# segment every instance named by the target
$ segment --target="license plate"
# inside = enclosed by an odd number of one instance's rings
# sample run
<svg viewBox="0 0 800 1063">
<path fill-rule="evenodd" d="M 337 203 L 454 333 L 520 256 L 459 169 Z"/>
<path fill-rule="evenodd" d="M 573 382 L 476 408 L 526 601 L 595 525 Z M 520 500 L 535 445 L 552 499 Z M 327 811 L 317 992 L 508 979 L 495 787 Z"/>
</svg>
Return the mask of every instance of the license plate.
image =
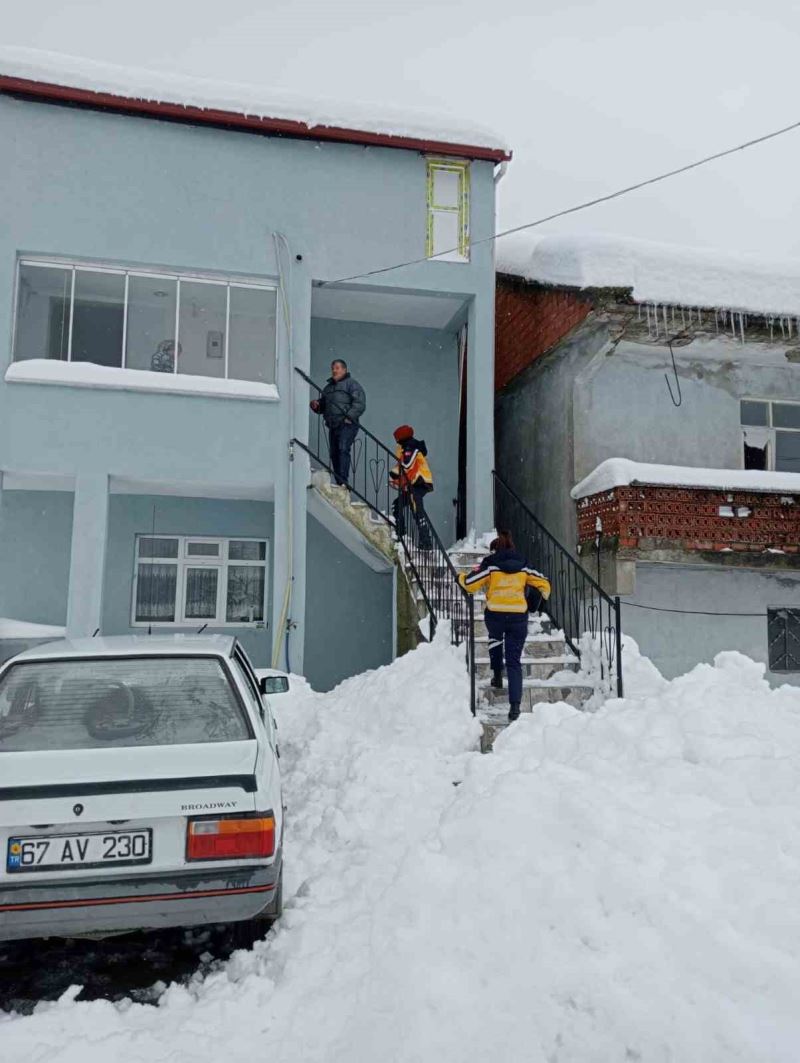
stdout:
<svg viewBox="0 0 800 1063">
<path fill-rule="evenodd" d="M 13 837 L 8 840 L 6 868 L 9 873 L 19 873 L 52 870 L 68 870 L 76 868 L 94 868 L 110 866 L 126 866 L 151 863 L 152 859 L 152 829 L 147 828 L 127 831 L 115 831 L 65 835 L 22 837 Z"/>
</svg>

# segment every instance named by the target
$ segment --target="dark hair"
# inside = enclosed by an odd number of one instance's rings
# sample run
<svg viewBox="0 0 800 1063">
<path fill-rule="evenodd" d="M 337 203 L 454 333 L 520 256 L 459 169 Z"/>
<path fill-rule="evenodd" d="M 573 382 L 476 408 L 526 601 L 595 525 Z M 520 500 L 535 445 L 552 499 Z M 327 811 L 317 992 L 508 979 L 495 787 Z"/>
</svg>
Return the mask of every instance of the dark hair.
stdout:
<svg viewBox="0 0 800 1063">
<path fill-rule="evenodd" d="M 510 531 L 504 530 L 499 531 L 496 538 L 490 543 L 490 549 L 493 553 L 499 550 L 516 549 Z"/>
<path fill-rule="evenodd" d="M 331 367 L 336 364 L 340 364 L 346 369 L 348 368 L 347 364 L 345 360 L 341 358 L 334 358 L 331 363 Z"/>
</svg>

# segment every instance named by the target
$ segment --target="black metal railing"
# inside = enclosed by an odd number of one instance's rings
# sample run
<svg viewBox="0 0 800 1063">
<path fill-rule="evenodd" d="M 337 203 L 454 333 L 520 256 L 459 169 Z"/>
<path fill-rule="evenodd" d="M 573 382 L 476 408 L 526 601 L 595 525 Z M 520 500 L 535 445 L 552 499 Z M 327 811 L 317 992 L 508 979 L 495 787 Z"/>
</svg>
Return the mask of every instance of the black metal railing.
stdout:
<svg viewBox="0 0 800 1063">
<path fill-rule="evenodd" d="M 360 423 L 351 451 L 350 469 L 345 487 L 392 528 L 405 557 L 405 566 L 428 611 L 431 639 L 440 623 L 449 621 L 451 642 L 458 646 L 464 645 L 467 667 L 470 677 L 470 705 L 473 716 L 476 711 L 476 690 L 474 601 L 458 584 L 458 574 L 429 516 L 415 508 L 402 468 L 397 469 L 398 458 L 382 441 Z M 307 452 L 315 465 L 333 475 L 329 433 L 320 415 L 306 443 L 294 438 L 293 443 Z M 295 371 L 319 395 L 323 390 L 303 371 L 296 367 Z M 397 477 L 393 479 L 392 470 L 397 470 Z"/>
<path fill-rule="evenodd" d="M 546 529 L 514 491 L 497 473 L 493 473 L 496 528 L 511 531 L 518 550 L 526 556 L 528 563 L 542 573 L 551 582 L 551 596 L 542 609 L 564 634 L 566 642 L 579 658 L 582 654 L 582 638 L 589 635 L 598 655 L 601 680 L 621 698 L 623 693 L 620 597 L 613 598 L 603 591 L 599 584 Z"/>
</svg>

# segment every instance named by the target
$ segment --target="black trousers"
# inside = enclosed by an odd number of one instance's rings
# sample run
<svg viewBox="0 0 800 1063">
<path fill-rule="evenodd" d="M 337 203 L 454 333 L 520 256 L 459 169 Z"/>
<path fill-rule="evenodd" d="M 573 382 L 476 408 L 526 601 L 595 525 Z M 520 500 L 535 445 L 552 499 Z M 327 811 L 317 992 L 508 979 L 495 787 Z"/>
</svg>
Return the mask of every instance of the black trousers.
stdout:
<svg viewBox="0 0 800 1063">
<path fill-rule="evenodd" d="M 407 525 L 407 512 L 410 508 L 419 530 L 418 544 L 421 550 L 431 550 L 433 545 L 428 518 L 423 500 L 428 492 L 427 485 L 421 481 L 417 481 L 406 490 L 399 493 L 393 504 L 396 530 L 399 537 L 405 536 Z"/>
<path fill-rule="evenodd" d="M 512 704 L 520 704 L 522 695 L 522 673 L 520 660 L 528 633 L 528 613 L 507 613 L 487 610 L 483 613 L 489 637 L 490 665 L 493 671 L 501 671 L 503 667 L 504 651 L 505 646 L 505 664 L 507 673 L 509 701 Z"/>
<path fill-rule="evenodd" d="M 348 484 L 350 473 L 351 451 L 359 426 L 355 424 L 344 424 L 329 428 L 329 448 L 331 465 L 336 483 L 343 486 Z"/>
</svg>

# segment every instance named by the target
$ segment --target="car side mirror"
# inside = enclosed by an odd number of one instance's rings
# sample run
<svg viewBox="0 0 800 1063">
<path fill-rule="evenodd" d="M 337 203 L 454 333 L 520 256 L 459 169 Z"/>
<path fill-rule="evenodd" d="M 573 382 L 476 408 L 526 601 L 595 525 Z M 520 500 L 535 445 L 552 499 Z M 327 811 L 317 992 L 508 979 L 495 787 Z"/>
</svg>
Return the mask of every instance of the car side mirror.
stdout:
<svg viewBox="0 0 800 1063">
<path fill-rule="evenodd" d="M 259 688 L 262 695 L 267 695 L 285 693 L 289 691 L 289 679 L 285 676 L 262 676 L 259 680 Z"/>
</svg>

